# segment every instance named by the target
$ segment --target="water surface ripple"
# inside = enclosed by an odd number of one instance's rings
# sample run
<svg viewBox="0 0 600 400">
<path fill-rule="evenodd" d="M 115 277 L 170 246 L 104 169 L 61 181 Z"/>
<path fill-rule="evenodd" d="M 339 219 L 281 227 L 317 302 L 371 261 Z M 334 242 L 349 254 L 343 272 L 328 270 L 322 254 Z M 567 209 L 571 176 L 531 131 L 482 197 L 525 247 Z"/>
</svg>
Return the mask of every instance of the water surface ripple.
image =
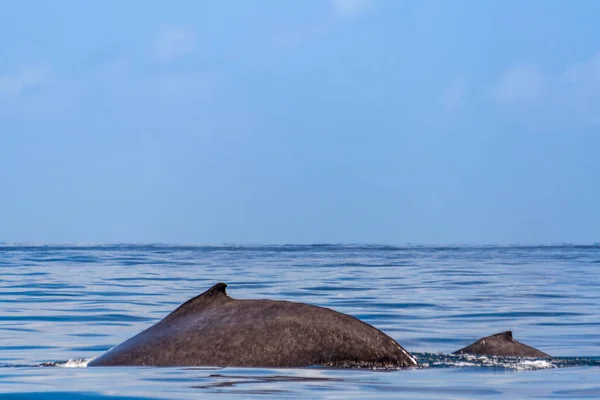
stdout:
<svg viewBox="0 0 600 400">
<path fill-rule="evenodd" d="M 600 398 L 600 272 L 600 246 L 463 247 L 330 245 L 232 246 L 105 245 L 98 246 L 0 245 L 0 397 L 23 399 L 100 399 L 195 398 L 223 393 L 228 398 L 302 397 L 323 398 L 517 398 Z M 425 368 L 397 371 L 334 370 L 318 368 L 298 369 L 174 368 L 45 368 L 41 366 L 82 367 L 92 358 L 155 323 L 181 303 L 220 281 L 229 283 L 228 293 L 235 298 L 268 298 L 304 302 L 327 307 L 355 316 L 386 332 L 418 357 Z M 448 355 L 478 338 L 511 328 L 516 338 L 558 358 L 552 361 L 503 359 Z"/>
</svg>

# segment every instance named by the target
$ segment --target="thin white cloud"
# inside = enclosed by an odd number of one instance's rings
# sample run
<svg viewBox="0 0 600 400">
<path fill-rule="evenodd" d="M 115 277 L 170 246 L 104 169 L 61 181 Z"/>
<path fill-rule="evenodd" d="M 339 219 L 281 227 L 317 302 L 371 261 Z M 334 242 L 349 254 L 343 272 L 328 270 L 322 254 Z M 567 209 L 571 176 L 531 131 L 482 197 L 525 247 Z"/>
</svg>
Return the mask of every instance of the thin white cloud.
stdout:
<svg viewBox="0 0 600 400">
<path fill-rule="evenodd" d="M 157 36 L 154 47 L 154 53 L 157 60 L 163 62 L 169 62 L 187 55 L 194 51 L 196 43 L 196 37 L 193 31 L 181 28 L 175 28 L 171 27 L 162 29 Z"/>
<path fill-rule="evenodd" d="M 351 21 L 356 19 L 364 14 L 372 4 L 372 0 L 329 0 L 333 11 L 334 16 L 338 19 L 345 21 Z"/>
<path fill-rule="evenodd" d="M 41 67 L 30 68 L 24 69 L 14 74 L 10 74 L 0 75 L 0 100 L 13 97 L 18 96 L 28 89 L 39 85 L 43 84 L 47 76 L 46 71 Z"/>
<path fill-rule="evenodd" d="M 469 92 L 468 87 L 463 80 L 456 80 L 449 83 L 436 100 L 431 102 L 432 107 L 427 106 L 423 108 L 423 112 L 416 112 L 411 116 L 417 124 L 427 129 L 430 129 L 440 133 L 451 131 L 457 128 L 463 123 L 466 109 L 469 98 Z"/>
<path fill-rule="evenodd" d="M 508 68 L 498 83 L 492 88 L 491 95 L 498 103 L 508 103 L 531 104 L 540 100 L 545 94 L 548 83 L 542 73 L 534 67 L 525 65 L 519 65 Z"/>
<path fill-rule="evenodd" d="M 462 109 L 467 99 L 467 90 L 465 84 L 462 82 L 455 82 L 448 86 L 442 96 L 442 105 L 446 111 L 450 112 L 455 111 Z"/>
<path fill-rule="evenodd" d="M 600 51 L 594 54 L 589 60 L 573 65 L 568 69 L 559 77 L 557 86 L 560 88 L 555 95 L 554 103 L 557 103 L 571 115 L 579 120 L 587 124 L 600 125 Z"/>
<path fill-rule="evenodd" d="M 62 80 L 41 67 L 25 69 L 15 74 L 0 76 L 0 117 L 17 118 L 53 118 L 68 115 L 78 106 L 77 96 L 79 88 Z"/>
<path fill-rule="evenodd" d="M 573 124 L 600 124 L 600 51 L 587 60 L 575 64 L 561 71 L 551 74 L 545 74 L 533 67 L 517 66 L 508 69 L 492 89 L 491 94 L 495 103 L 517 110 L 537 110 L 543 113 L 544 118 L 549 121 Z"/>
<path fill-rule="evenodd" d="M 576 64 L 569 68 L 564 74 L 563 78 L 568 85 L 580 95 L 585 96 L 600 97 L 600 50 L 591 59 L 581 63 Z"/>
<path fill-rule="evenodd" d="M 301 25 L 299 29 L 280 32 L 272 36 L 271 43 L 277 47 L 296 47 L 317 40 L 326 35 L 339 24 L 350 23 L 362 17 L 372 6 L 374 0 L 327 0 L 329 3 L 324 3 L 326 7 L 326 14 L 322 15 L 319 19 L 311 21 L 303 25 Z"/>
</svg>

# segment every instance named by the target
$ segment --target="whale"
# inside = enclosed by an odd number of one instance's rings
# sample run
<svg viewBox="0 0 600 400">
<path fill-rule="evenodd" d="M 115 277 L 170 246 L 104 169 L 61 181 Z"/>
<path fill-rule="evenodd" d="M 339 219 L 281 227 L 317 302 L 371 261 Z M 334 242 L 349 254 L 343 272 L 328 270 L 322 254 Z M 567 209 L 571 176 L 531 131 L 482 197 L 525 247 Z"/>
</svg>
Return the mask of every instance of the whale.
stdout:
<svg viewBox="0 0 600 400">
<path fill-rule="evenodd" d="M 395 340 L 374 327 L 354 317 L 326 308 L 302 303 L 264 299 L 260 300 L 231 298 L 226 291 L 227 283 L 217 283 L 205 292 L 185 302 L 159 322 L 88 362 L 88 367 L 115 366 L 186 366 L 291 368 L 302 367 L 369 368 L 395 369 L 420 366 L 417 360 Z"/>
<path fill-rule="evenodd" d="M 485 337 L 480 339 L 468 346 L 456 351 L 452 354 L 465 354 L 490 356 L 507 357 L 545 358 L 552 358 L 551 356 L 539 350 L 519 342 L 513 338 L 513 332 L 510 330 Z"/>
</svg>

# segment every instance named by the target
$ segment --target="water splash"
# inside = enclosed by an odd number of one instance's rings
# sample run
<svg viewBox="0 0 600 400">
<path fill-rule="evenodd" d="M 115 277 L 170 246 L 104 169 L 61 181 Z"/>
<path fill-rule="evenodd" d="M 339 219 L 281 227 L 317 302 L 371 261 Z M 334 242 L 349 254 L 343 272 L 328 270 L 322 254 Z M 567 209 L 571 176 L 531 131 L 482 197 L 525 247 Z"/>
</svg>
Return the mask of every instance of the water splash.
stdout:
<svg viewBox="0 0 600 400">
<path fill-rule="evenodd" d="M 60 361 L 43 363 L 38 366 L 42 367 L 51 367 L 74 368 L 86 368 L 90 361 L 97 357 L 93 357 L 91 358 L 82 358 L 70 359 L 66 361 Z"/>
<path fill-rule="evenodd" d="M 493 368 L 522 371 L 529 370 L 539 370 L 556 368 L 575 367 L 589 367 L 600 366 L 600 358 L 596 357 L 584 358 L 554 358 L 549 360 L 513 357 L 499 357 L 464 354 L 457 355 L 447 354 L 417 353 L 413 353 L 424 368 L 456 368 L 461 367 L 482 368 Z"/>
</svg>

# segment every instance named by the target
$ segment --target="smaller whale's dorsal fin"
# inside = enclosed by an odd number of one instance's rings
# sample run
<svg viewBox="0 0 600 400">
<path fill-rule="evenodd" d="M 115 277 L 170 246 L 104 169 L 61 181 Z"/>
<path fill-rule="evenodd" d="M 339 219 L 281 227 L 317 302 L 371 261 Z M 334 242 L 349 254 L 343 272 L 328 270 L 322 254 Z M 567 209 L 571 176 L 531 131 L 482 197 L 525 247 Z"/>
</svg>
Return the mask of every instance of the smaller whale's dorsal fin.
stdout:
<svg viewBox="0 0 600 400">
<path fill-rule="evenodd" d="M 214 285 L 209 289 L 203 293 L 187 301 L 180 306 L 169 315 L 178 315 L 189 312 L 193 312 L 203 307 L 211 304 L 217 301 L 224 299 L 228 299 L 229 297 L 226 292 L 227 284 L 221 282 Z"/>
</svg>

